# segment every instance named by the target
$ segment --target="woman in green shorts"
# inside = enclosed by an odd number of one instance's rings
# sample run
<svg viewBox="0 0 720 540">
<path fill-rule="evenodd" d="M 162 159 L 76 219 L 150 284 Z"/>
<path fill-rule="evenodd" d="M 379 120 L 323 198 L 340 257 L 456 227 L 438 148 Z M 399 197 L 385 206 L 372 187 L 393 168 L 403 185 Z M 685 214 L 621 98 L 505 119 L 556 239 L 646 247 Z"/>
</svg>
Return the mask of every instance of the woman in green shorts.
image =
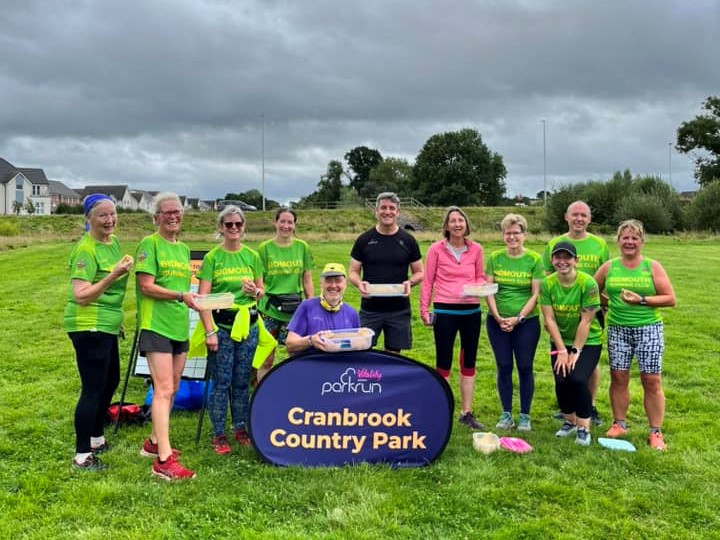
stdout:
<svg viewBox="0 0 720 540">
<path fill-rule="evenodd" d="M 195 296 L 190 290 L 191 271 L 189 247 L 178 239 L 183 217 L 183 205 L 175 193 L 163 192 L 156 195 L 154 201 L 154 220 L 158 230 L 140 241 L 136 256 L 136 275 L 138 298 L 138 317 L 140 333 L 138 346 L 140 353 L 146 356 L 153 383 L 152 422 L 152 434 L 144 441 L 140 454 L 155 458 L 152 469 L 154 475 L 169 481 L 195 477 L 195 473 L 181 465 L 178 459 L 179 452 L 171 447 L 169 436 L 169 420 L 174 396 L 177 391 L 184 368 L 188 349 L 189 327 L 189 308 L 196 309 Z"/>
<path fill-rule="evenodd" d="M 105 415 L 119 381 L 119 363 L 118 338 L 123 320 L 122 307 L 125 295 L 128 273 L 133 263 L 132 257 L 123 255 L 118 241 L 114 233 L 117 222 L 115 205 L 111 198 L 103 194 L 91 194 L 84 199 L 83 203 L 86 219 L 86 232 L 73 249 L 70 259 L 70 292 L 64 314 L 63 326 L 74 346 L 81 383 L 81 392 L 75 411 L 76 453 L 72 462 L 73 469 L 98 471 L 105 468 L 96 454 L 106 451 L 109 447 L 103 435 Z"/>
<path fill-rule="evenodd" d="M 277 339 L 280 344 L 284 344 L 288 324 L 295 310 L 303 299 L 313 298 L 314 294 L 312 271 L 314 264 L 311 252 L 307 242 L 294 237 L 297 218 L 295 211 L 285 207 L 279 207 L 275 214 L 275 237 L 260 244 L 258 251 L 263 267 L 265 294 L 259 305 L 267 329 Z M 274 351 L 257 371 L 257 381 L 260 381 L 273 365 Z"/>
</svg>

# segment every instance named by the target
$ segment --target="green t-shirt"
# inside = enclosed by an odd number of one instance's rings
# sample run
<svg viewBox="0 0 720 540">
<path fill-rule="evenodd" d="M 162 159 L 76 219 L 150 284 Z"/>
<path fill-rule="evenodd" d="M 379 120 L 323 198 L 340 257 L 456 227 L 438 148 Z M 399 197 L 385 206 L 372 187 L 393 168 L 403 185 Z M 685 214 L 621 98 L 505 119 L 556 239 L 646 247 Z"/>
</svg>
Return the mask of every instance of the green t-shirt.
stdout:
<svg viewBox="0 0 720 540">
<path fill-rule="evenodd" d="M 591 275 L 583 272 L 577 272 L 576 278 L 573 284 L 566 288 L 560 284 L 557 273 L 550 274 L 542 281 L 539 301 L 542 306 L 552 306 L 557 324 L 562 338 L 566 345 L 571 344 L 577 331 L 581 316 L 581 310 L 594 307 L 600 308 L 600 298 L 597 284 Z M 586 343 L 588 345 L 600 345 L 602 341 L 602 330 L 596 317 L 593 317 Z"/>
<path fill-rule="evenodd" d="M 243 305 L 254 304 L 256 299 L 242 292 L 243 279 L 254 280 L 261 275 L 262 271 L 260 260 L 257 253 L 243 244 L 238 251 L 231 252 L 224 249 L 220 246 L 216 246 L 205 255 L 197 274 L 198 279 L 211 282 L 211 293 L 222 293 L 229 292 L 234 295 L 236 304 Z"/>
<path fill-rule="evenodd" d="M 66 332 L 83 331 L 100 331 L 118 335 L 123 321 L 123 314 L 122 307 L 125 295 L 128 276 L 127 273 L 113 282 L 98 299 L 86 306 L 82 306 L 75 301 L 71 284 L 67 303 L 64 314 L 63 327 Z M 73 248 L 69 263 L 71 280 L 78 279 L 94 284 L 106 277 L 123 256 L 117 238 L 111 234 L 109 245 L 98 241 L 86 233 Z"/>
<path fill-rule="evenodd" d="M 157 285 L 174 291 L 189 292 L 191 278 L 190 251 L 187 245 L 181 242 L 170 243 L 157 232 L 144 238 L 138 246 L 136 255 L 135 272 L 153 275 Z M 189 337 L 189 311 L 185 303 L 174 300 L 158 300 L 142 295 L 138 287 L 138 316 L 140 329 L 149 330 L 175 341 L 186 341 Z"/>
<path fill-rule="evenodd" d="M 305 241 L 295 238 L 289 246 L 279 246 L 272 238 L 260 244 L 258 253 L 262 262 L 265 291 L 265 296 L 260 303 L 260 310 L 265 314 L 275 319 L 287 322 L 291 319 L 292 315 L 278 311 L 275 307 L 268 302 L 268 295 L 277 294 L 303 294 L 303 272 L 312 270 L 314 266 L 314 261 L 308 245 Z"/>
<path fill-rule="evenodd" d="M 616 258 L 611 261 L 605 284 L 605 291 L 609 298 L 608 325 L 617 326 L 640 327 L 660 322 L 662 317 L 659 309 L 645 305 L 628 304 L 621 299 L 621 293 L 624 288 L 645 296 L 651 296 L 656 294 L 651 268 L 652 260 L 645 257 L 635 269 L 629 269 L 623 265 L 620 258 Z"/>
<path fill-rule="evenodd" d="M 570 238 L 567 233 L 552 239 L 547 245 L 543 254 L 543 262 L 546 272 L 555 272 L 551 262 L 551 253 L 553 246 L 557 243 L 562 241 L 571 243 L 575 246 L 578 257 L 577 269 L 593 276 L 601 265 L 609 259 L 609 249 L 605 240 L 593 234 L 589 234 L 583 239 L 579 240 Z"/>
<path fill-rule="evenodd" d="M 517 315 L 532 295 L 532 280 L 543 280 L 545 275 L 540 255 L 531 250 L 525 249 L 523 254 L 518 257 L 510 257 L 504 248 L 491 253 L 486 264 L 485 274 L 493 278 L 494 282 L 498 284 L 498 291 L 495 295 L 495 300 L 500 317 L 513 317 Z M 536 305 L 527 317 L 537 316 L 539 311 Z"/>
</svg>

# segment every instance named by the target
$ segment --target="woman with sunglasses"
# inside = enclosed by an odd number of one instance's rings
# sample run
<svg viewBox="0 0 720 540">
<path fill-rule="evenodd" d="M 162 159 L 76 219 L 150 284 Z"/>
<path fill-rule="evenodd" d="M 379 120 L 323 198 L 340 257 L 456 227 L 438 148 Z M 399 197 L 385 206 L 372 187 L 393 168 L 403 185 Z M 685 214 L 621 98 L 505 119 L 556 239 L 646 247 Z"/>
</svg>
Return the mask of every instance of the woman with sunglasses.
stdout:
<svg viewBox="0 0 720 540">
<path fill-rule="evenodd" d="M 308 243 L 294 236 L 297 219 L 296 211 L 286 207 L 281 207 L 276 210 L 274 223 L 276 232 L 274 237 L 259 244 L 258 253 L 262 262 L 265 287 L 265 295 L 259 305 L 267 329 L 276 338 L 280 344 L 284 344 L 288 332 L 286 327 L 303 298 L 308 299 L 314 296 L 312 273 L 314 263 Z M 258 383 L 272 367 L 274 360 L 274 351 L 257 371 L 256 377 Z"/>
<path fill-rule="evenodd" d="M 154 197 L 154 220 L 158 231 L 142 239 L 138 246 L 135 265 L 138 297 L 138 321 L 140 332 L 138 346 L 140 353 L 146 357 L 153 382 L 152 419 L 152 434 L 144 442 L 140 451 L 141 455 L 155 458 L 152 469 L 152 474 L 169 481 L 193 478 L 195 473 L 181 465 L 178 459 L 180 452 L 171 447 L 169 435 L 169 422 L 174 396 L 178 389 L 185 364 L 189 343 L 189 309 L 198 309 L 190 289 L 191 273 L 189 247 L 178 239 L 183 218 L 183 207 L 178 195 L 168 192 L 161 192 Z"/>
<path fill-rule="evenodd" d="M 222 455 L 230 453 L 231 449 L 225 432 L 228 398 L 229 400 L 235 440 L 242 446 L 250 446 L 250 440 L 246 429 L 248 417 L 250 373 L 254 356 L 258 343 L 258 312 L 256 303 L 263 295 L 262 267 L 258 253 L 241 243 L 245 230 L 245 218 L 241 208 L 231 205 L 225 207 L 219 214 L 217 220 L 217 235 L 222 238 L 222 242 L 206 254 L 197 275 L 199 282 L 199 294 L 218 293 L 232 293 L 235 301 L 233 308 L 210 311 L 201 311 L 200 315 L 205 331 L 210 377 L 213 387 L 208 399 L 208 412 L 213 428 L 212 444 L 215 452 Z M 247 333 L 241 332 L 245 337 L 237 342 L 231 335 L 236 318 L 246 315 L 239 310 L 249 311 Z"/>
</svg>

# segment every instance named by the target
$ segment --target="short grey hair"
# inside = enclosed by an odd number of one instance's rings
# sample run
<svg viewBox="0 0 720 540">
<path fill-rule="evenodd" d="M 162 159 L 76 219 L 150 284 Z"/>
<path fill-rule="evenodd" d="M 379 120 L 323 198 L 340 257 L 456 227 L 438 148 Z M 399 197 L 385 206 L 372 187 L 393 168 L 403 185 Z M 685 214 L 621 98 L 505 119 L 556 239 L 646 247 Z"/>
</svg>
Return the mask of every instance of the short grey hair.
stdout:
<svg viewBox="0 0 720 540">
<path fill-rule="evenodd" d="M 179 197 L 176 193 L 172 192 L 160 192 L 154 196 L 153 200 L 153 204 L 154 214 L 158 214 L 160 211 L 160 207 L 163 202 L 168 201 L 175 201 L 180 207 L 182 211 L 183 207 L 182 203 Z"/>
<path fill-rule="evenodd" d="M 238 207 L 234 205 L 228 205 L 223 208 L 223 210 L 218 213 L 217 222 L 218 229 L 224 227 L 224 218 L 229 215 L 239 215 L 244 225 L 246 221 L 243 211 Z"/>
<path fill-rule="evenodd" d="M 390 200 L 400 208 L 400 200 L 397 194 L 393 192 L 381 192 L 376 199 L 376 209 L 382 200 Z"/>
</svg>

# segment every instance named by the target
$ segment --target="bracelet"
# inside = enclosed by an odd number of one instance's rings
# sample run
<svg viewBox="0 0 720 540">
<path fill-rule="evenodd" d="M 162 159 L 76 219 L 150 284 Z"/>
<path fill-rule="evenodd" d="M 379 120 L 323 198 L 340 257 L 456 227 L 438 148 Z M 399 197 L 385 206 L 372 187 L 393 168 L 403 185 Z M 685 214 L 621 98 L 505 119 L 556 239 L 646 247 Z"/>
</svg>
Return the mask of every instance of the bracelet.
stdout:
<svg viewBox="0 0 720 540">
<path fill-rule="evenodd" d="M 216 330 L 212 330 L 210 331 L 205 333 L 205 337 L 208 338 L 212 336 L 217 334 L 217 332 Z"/>
<path fill-rule="evenodd" d="M 179 302 L 183 302 L 184 300 L 184 293 L 179 291 L 177 293 L 177 301 Z"/>
<path fill-rule="evenodd" d="M 309 347 L 313 347 L 312 339 L 312 335 L 309 335 L 307 336 Z"/>
</svg>

